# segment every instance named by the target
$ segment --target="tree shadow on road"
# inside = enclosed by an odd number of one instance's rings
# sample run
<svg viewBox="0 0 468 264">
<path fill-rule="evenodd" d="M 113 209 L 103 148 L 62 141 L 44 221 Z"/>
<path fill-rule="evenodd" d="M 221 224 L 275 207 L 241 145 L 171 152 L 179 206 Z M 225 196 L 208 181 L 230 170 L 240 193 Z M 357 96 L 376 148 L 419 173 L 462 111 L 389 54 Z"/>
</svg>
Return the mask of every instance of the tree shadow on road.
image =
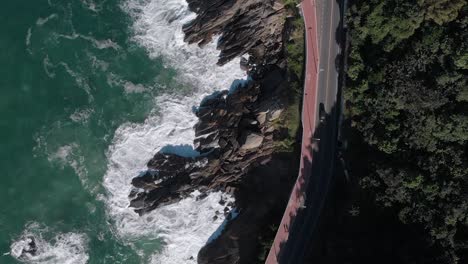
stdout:
<svg viewBox="0 0 468 264">
<path fill-rule="evenodd" d="M 290 206 L 298 210 L 292 210 L 289 214 L 291 226 L 281 226 L 278 228 L 284 228 L 289 235 L 289 239 L 280 243 L 280 249 L 278 257 L 279 263 L 301 263 L 305 253 L 310 244 L 310 239 L 315 231 L 321 212 L 327 196 L 329 187 L 332 181 L 336 156 L 335 151 L 337 139 L 337 135 L 336 130 L 338 110 L 336 106 L 333 106 L 330 112 L 326 114 L 324 120 L 318 124 L 311 137 L 307 139 L 310 143 L 305 151 L 312 153 L 312 160 L 305 155 L 302 157 L 302 166 L 300 174 L 304 176 L 297 181 L 291 199 L 296 206 Z"/>
<path fill-rule="evenodd" d="M 276 256 L 280 263 L 290 263 L 294 264 L 303 263 L 309 249 L 313 243 L 322 212 L 328 196 L 330 187 L 333 183 L 335 173 L 336 169 L 344 172 L 344 162 L 336 162 L 342 160 L 340 151 L 336 151 L 340 135 L 340 128 L 342 117 L 342 94 L 344 75 L 344 71 L 346 63 L 346 33 L 343 22 L 344 6 L 344 0 L 336 0 L 340 10 L 340 19 L 338 27 L 335 30 L 335 43 L 340 46 L 341 53 L 336 56 L 334 62 L 335 69 L 338 71 L 338 92 L 334 104 L 326 115 L 323 121 L 318 123 L 310 138 L 306 139 L 310 143 L 305 151 L 312 153 L 312 159 L 303 154 L 301 172 L 305 179 L 296 182 L 296 190 L 291 198 L 300 204 L 299 209 L 290 211 L 289 216 L 291 218 L 290 226 L 281 226 L 278 228 L 284 228 L 289 235 L 287 240 L 281 242 L 279 250 Z"/>
</svg>

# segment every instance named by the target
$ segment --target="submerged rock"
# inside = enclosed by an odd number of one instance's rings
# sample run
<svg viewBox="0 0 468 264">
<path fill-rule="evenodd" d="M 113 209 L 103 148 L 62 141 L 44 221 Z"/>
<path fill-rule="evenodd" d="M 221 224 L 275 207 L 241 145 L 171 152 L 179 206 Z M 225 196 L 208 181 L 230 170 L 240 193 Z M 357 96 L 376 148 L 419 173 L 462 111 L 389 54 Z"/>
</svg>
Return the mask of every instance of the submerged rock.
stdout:
<svg viewBox="0 0 468 264">
<path fill-rule="evenodd" d="M 12 248 L 11 249 L 11 255 L 16 258 L 19 259 L 26 259 L 37 254 L 37 249 L 38 251 L 36 240 L 34 236 L 28 235 L 19 241 L 13 244 Z"/>
</svg>

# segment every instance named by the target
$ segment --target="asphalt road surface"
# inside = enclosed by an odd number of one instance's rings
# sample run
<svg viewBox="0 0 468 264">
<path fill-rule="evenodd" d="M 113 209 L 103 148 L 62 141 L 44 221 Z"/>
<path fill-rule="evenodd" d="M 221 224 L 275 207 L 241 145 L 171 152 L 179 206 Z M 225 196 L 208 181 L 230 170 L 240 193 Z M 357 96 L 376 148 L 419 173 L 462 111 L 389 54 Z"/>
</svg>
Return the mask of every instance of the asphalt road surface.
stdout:
<svg viewBox="0 0 468 264">
<path fill-rule="evenodd" d="M 338 89 L 338 78 L 340 61 L 338 56 L 340 52 L 339 40 L 341 32 L 340 26 L 342 0 L 304 0 L 301 5 L 305 23 L 306 33 L 306 49 L 307 55 L 302 119 L 303 125 L 303 134 L 300 173 L 291 193 L 291 197 L 266 262 L 268 264 L 281 263 L 288 263 L 295 264 L 304 263 L 304 258 L 313 243 L 321 242 L 314 240 L 317 223 L 326 198 L 333 173 L 338 129 L 338 118 L 339 112 L 337 99 Z M 319 108 L 324 109 L 323 122 L 321 117 Z"/>
<path fill-rule="evenodd" d="M 320 243 L 315 236 L 318 221 L 324 205 L 334 171 L 338 128 L 338 120 L 339 110 L 337 97 L 338 91 L 338 82 L 340 61 L 339 56 L 340 51 L 339 38 L 341 31 L 340 27 L 341 15 L 340 3 L 343 0 L 316 0 L 317 23 L 318 33 L 319 65 L 317 92 L 318 108 L 322 103 L 326 113 L 324 121 L 316 124 L 314 138 L 319 139 L 318 148 L 313 155 L 311 176 L 305 189 L 305 208 L 298 216 L 290 233 L 289 245 L 285 248 L 285 253 L 289 252 L 289 256 L 285 255 L 279 263 L 304 263 L 305 256 L 311 248 L 313 243 Z"/>
</svg>

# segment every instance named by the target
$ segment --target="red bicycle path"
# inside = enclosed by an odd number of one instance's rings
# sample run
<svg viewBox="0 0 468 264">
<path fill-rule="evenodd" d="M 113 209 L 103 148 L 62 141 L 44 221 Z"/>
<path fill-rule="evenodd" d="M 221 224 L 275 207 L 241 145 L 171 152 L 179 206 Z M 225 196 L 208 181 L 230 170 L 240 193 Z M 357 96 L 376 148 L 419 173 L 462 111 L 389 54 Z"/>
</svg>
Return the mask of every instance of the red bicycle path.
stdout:
<svg viewBox="0 0 468 264">
<path fill-rule="evenodd" d="M 313 151 L 313 135 L 316 126 L 317 108 L 318 65 L 319 65 L 317 25 L 316 5 L 315 0 L 303 0 L 301 6 L 306 32 L 306 64 L 303 99 L 302 120 L 303 130 L 299 174 L 294 185 L 286 208 L 271 248 L 266 260 L 265 264 L 278 264 L 280 255 L 281 245 L 287 243 L 289 236 L 289 228 L 293 223 L 298 211 L 305 201 L 304 192 L 300 189 L 307 185 L 311 172 L 311 167 L 313 156 L 312 149 Z"/>
</svg>

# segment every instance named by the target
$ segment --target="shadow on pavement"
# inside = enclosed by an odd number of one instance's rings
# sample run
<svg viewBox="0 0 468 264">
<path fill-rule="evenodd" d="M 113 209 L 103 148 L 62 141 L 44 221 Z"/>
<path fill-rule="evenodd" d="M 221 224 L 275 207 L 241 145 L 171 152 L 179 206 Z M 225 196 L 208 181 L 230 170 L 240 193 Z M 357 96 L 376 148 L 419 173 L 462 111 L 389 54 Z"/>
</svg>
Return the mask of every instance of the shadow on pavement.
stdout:
<svg viewBox="0 0 468 264">
<path fill-rule="evenodd" d="M 336 170 L 344 171 L 342 159 L 341 150 L 337 150 L 340 135 L 340 128 L 342 117 L 342 94 L 344 75 L 346 37 L 346 33 L 343 26 L 344 0 L 335 0 L 340 9 L 340 20 L 336 29 L 334 37 L 335 43 L 329 45 L 338 44 L 342 52 L 335 56 L 334 63 L 334 68 L 339 72 L 338 79 L 337 95 L 329 111 L 327 112 L 323 121 L 318 123 L 309 140 L 309 145 L 308 149 L 312 154 L 312 160 L 304 155 L 302 162 L 303 164 L 301 173 L 305 176 L 305 180 L 300 183 L 298 192 L 295 198 L 300 201 L 301 205 L 297 212 L 290 214 L 292 225 L 286 228 L 289 234 L 288 240 L 281 243 L 279 253 L 280 254 L 277 258 L 281 264 L 285 263 L 298 264 L 304 262 L 312 245 L 316 242 L 320 218 L 329 195 L 330 186 L 333 185 L 334 177 Z M 319 89 L 325 87 L 316 87 Z"/>
<path fill-rule="evenodd" d="M 278 258 L 280 263 L 302 263 L 307 250 L 310 246 L 323 206 L 325 202 L 334 170 L 336 141 L 336 121 L 337 109 L 334 105 L 329 113 L 326 114 L 324 121 L 319 123 L 312 137 L 309 139 L 311 144 L 309 150 L 312 154 L 312 160 L 307 158 L 303 158 L 302 174 L 305 175 L 305 180 L 300 184 L 296 199 L 300 201 L 301 205 L 296 214 L 290 214 L 292 225 L 286 228 L 289 232 L 289 240 L 280 244 L 280 250 L 281 255 Z"/>
</svg>

